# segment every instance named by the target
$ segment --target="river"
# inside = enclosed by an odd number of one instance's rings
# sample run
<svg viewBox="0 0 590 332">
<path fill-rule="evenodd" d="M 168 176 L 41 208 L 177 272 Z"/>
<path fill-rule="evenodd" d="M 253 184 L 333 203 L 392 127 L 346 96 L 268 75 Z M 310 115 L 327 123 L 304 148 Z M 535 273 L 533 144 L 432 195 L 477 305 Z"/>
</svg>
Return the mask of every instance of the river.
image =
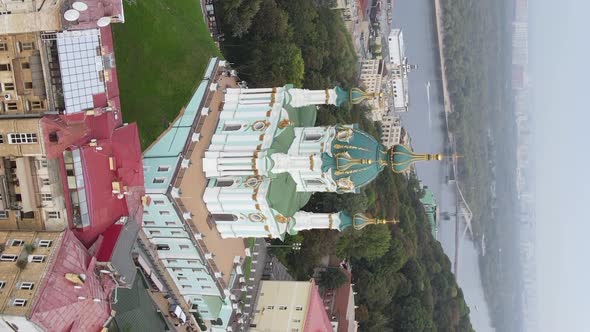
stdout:
<svg viewBox="0 0 590 332">
<path fill-rule="evenodd" d="M 410 134 L 413 148 L 420 152 L 436 153 L 444 151 L 446 137 L 442 96 L 442 86 L 438 61 L 439 56 L 437 47 L 433 0 L 394 0 L 392 28 L 402 28 L 406 53 L 410 63 L 418 65 L 418 69 L 409 74 L 409 88 L 410 102 L 409 111 L 402 115 L 404 126 Z M 459 255 L 458 282 L 464 293 L 465 299 L 471 310 L 470 319 L 476 331 L 493 331 L 481 281 L 478 261 L 479 253 L 475 245 L 466 237 L 459 245 Z M 446 177 L 449 173 L 449 163 L 440 164 L 434 163 L 422 163 L 416 165 L 418 175 L 424 184 L 433 190 L 437 198 L 440 211 L 455 214 L 456 195 L 453 185 L 446 185 Z M 438 238 L 453 264 L 455 259 L 455 220 L 453 216 L 450 220 L 440 220 Z M 388 34 L 389 29 L 383 28 L 384 33 Z"/>
</svg>

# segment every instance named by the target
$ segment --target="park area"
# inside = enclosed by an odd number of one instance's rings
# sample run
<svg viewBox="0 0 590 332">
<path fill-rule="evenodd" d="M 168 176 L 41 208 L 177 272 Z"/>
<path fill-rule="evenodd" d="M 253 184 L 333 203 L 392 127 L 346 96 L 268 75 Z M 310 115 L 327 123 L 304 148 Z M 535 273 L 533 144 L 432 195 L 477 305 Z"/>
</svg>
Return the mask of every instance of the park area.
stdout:
<svg viewBox="0 0 590 332">
<path fill-rule="evenodd" d="M 125 23 L 114 26 L 115 48 L 123 116 L 126 122 L 138 121 L 142 149 L 150 145 L 169 125 L 189 99 L 200 80 L 210 57 L 221 55 L 213 41 L 203 20 L 199 0 L 176 0 L 172 1 L 158 0 L 128 0 L 124 2 L 125 10 Z"/>
</svg>

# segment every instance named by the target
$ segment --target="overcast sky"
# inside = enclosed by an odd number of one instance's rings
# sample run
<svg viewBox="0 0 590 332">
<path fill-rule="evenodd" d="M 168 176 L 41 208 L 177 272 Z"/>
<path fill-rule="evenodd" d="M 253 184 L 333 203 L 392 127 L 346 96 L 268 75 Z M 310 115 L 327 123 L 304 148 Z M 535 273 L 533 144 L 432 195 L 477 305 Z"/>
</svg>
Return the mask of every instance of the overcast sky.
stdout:
<svg viewBox="0 0 590 332">
<path fill-rule="evenodd" d="M 530 19 L 531 43 L 530 52 L 534 87 L 533 110 L 536 121 L 536 134 L 535 145 L 537 174 L 537 215 L 538 227 L 537 234 L 540 323 L 542 331 L 590 331 L 588 322 L 590 305 L 590 174 L 590 83 L 590 0 L 534 0 L 529 2 L 531 11 Z"/>
</svg>

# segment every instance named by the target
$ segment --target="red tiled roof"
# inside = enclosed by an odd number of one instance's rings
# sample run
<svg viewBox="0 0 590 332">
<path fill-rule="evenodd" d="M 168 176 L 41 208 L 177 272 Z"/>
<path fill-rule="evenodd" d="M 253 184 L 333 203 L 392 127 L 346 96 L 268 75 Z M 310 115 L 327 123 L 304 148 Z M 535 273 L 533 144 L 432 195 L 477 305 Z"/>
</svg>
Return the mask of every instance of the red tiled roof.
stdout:
<svg viewBox="0 0 590 332">
<path fill-rule="evenodd" d="M 337 317 L 338 323 L 338 332 L 347 332 L 349 329 L 349 317 L 347 317 L 347 313 L 349 305 L 351 286 L 352 277 L 351 273 L 347 269 L 341 268 L 341 271 L 348 277 L 348 281 L 340 287 L 334 291 L 334 309 L 333 314 Z"/>
<path fill-rule="evenodd" d="M 312 287 L 307 311 L 304 326 L 304 332 L 321 332 L 332 331 L 331 323 L 326 313 L 323 301 L 319 293 L 318 288 L 312 278 Z"/>
<path fill-rule="evenodd" d="M 68 331 L 76 332 L 99 331 L 110 315 L 111 310 L 110 301 L 110 294 L 114 287 L 114 283 L 105 275 L 96 275 L 95 270 L 95 260 L 80 241 L 67 229 L 49 271 L 44 278 L 32 310 L 30 320 L 47 331 L 57 332 Z M 74 284 L 65 278 L 65 273 L 85 274 L 86 278 L 84 284 L 78 288 L 74 288 Z"/>
<path fill-rule="evenodd" d="M 88 7 L 85 11 L 81 11 L 79 19 L 74 23 L 64 22 L 69 30 L 81 30 L 97 28 L 98 27 L 97 22 L 101 17 L 110 16 L 119 16 L 122 21 L 124 16 L 122 0 L 84 0 Z"/>
<path fill-rule="evenodd" d="M 56 116 L 46 116 L 41 120 L 44 136 L 47 159 L 60 159 L 63 186 L 67 189 L 67 177 L 65 168 L 63 164 L 63 152 L 69 148 L 79 148 L 82 160 L 86 192 L 91 225 L 83 229 L 73 231 L 86 246 L 90 246 L 95 239 L 122 216 L 131 216 L 138 224 L 142 222 L 143 209 L 140 198 L 145 194 L 140 141 L 136 124 L 121 126 L 121 116 L 116 110 L 108 111 L 95 110 L 95 115 L 89 115 L 82 113 Z M 115 180 L 120 182 L 128 188 L 122 200 L 112 193 L 112 184 Z M 114 171 L 110 171 L 109 157 L 113 157 L 116 165 Z M 70 200 L 66 200 L 69 216 L 73 214 Z M 87 144 L 94 138 L 100 150 Z M 57 135 L 59 141 L 55 142 L 50 141 L 49 135 Z"/>
<path fill-rule="evenodd" d="M 102 233 L 122 216 L 128 216 L 138 223 L 142 222 L 143 208 L 140 198 L 145 194 L 144 186 L 142 160 L 137 125 L 132 124 L 115 129 L 110 139 L 97 140 L 97 144 L 101 149 L 88 145 L 80 147 L 88 208 L 90 215 L 90 226 L 79 230 L 74 230 L 79 239 L 88 246 Z M 113 192 L 112 183 L 117 181 L 121 182 L 125 193 L 122 198 L 118 198 Z M 109 157 L 114 157 L 115 170 L 111 171 L 109 165 Z"/>
</svg>

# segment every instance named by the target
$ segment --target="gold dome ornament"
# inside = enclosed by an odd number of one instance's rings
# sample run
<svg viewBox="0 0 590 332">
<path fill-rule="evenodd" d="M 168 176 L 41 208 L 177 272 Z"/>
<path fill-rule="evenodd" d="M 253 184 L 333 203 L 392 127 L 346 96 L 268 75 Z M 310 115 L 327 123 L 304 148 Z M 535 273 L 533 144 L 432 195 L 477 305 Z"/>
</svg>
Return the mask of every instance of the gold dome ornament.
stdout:
<svg viewBox="0 0 590 332">
<path fill-rule="evenodd" d="M 289 127 L 290 121 L 289 119 L 284 119 L 279 122 L 278 127 L 279 129 L 283 129 L 287 127 L 288 125 Z"/>
<path fill-rule="evenodd" d="M 347 178 L 341 178 L 337 180 L 338 189 L 347 190 L 349 191 L 354 189 L 355 188 L 354 184 L 351 180 L 350 177 L 345 177 Z"/>
<path fill-rule="evenodd" d="M 275 216 L 275 220 L 280 223 L 288 223 L 291 219 L 290 217 L 286 217 L 282 215 L 281 216 L 280 214 Z"/>
</svg>

